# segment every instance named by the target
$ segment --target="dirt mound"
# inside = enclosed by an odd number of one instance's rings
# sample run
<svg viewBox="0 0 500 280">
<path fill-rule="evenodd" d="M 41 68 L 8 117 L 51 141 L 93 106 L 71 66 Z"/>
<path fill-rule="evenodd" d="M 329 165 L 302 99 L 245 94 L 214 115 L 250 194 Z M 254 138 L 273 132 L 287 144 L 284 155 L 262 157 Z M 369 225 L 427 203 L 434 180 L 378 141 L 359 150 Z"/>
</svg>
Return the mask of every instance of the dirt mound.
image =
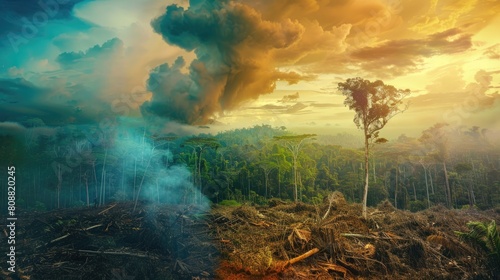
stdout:
<svg viewBox="0 0 500 280">
<path fill-rule="evenodd" d="M 453 231 L 467 231 L 466 222 L 500 220 L 500 214 L 493 211 L 487 212 L 472 210 L 451 210 L 441 207 L 435 207 L 419 213 L 413 213 L 397 210 L 387 202 L 369 210 L 368 219 L 360 218 L 361 208 L 360 204 L 348 204 L 339 192 L 325 199 L 321 205 L 316 206 L 300 203 L 276 202 L 272 207 L 234 206 L 217 206 L 204 210 L 195 206 L 173 205 L 150 206 L 143 204 L 134 213 L 132 203 L 111 204 L 101 208 L 68 209 L 41 213 L 24 213 L 18 216 L 16 253 L 17 259 L 17 272 L 14 276 L 2 269 L 0 278 L 5 279 L 215 279 L 492 279 L 488 272 L 485 253 L 458 240 Z M 6 252 L 8 243 L 2 242 L 0 249 Z"/>
</svg>

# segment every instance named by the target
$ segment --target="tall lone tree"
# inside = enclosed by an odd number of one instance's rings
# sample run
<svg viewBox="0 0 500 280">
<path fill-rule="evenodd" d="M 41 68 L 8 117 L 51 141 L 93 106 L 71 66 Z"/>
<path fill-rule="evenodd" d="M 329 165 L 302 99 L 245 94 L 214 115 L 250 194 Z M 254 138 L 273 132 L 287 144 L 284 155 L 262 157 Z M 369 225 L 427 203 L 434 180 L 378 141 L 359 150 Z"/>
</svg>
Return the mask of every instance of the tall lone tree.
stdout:
<svg viewBox="0 0 500 280">
<path fill-rule="evenodd" d="M 397 89 L 393 86 L 385 84 L 379 80 L 373 82 L 358 77 L 348 79 L 344 82 L 338 84 L 338 89 L 345 97 L 344 105 L 349 106 L 349 109 L 355 111 L 355 116 L 353 120 L 358 128 L 363 130 L 364 134 L 364 143 L 365 151 L 364 166 L 365 184 L 364 189 L 362 214 L 365 219 L 367 216 L 367 200 L 369 184 L 369 154 L 370 144 L 384 142 L 388 141 L 383 138 L 379 138 L 379 132 L 387 123 L 394 116 L 406 110 L 407 106 L 405 104 L 403 109 L 399 107 L 403 104 L 403 99 L 411 93 L 409 89 L 403 90 Z"/>
</svg>

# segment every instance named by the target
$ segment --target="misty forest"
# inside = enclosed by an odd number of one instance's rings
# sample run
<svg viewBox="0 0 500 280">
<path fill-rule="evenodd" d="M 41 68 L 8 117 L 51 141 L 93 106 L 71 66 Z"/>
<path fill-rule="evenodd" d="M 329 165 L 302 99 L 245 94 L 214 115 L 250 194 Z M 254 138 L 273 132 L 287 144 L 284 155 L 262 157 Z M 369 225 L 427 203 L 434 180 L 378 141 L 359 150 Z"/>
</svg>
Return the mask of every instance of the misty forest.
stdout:
<svg viewBox="0 0 500 280">
<path fill-rule="evenodd" d="M 35 210 L 101 205 L 115 201 L 138 200 L 154 203 L 193 204 L 215 204 L 227 201 L 265 205 L 272 198 L 318 204 L 333 191 L 340 191 L 348 201 L 360 203 L 363 197 L 364 181 L 364 155 L 362 137 L 346 134 L 327 136 L 308 134 L 292 134 L 284 127 L 272 127 L 266 124 L 219 133 L 215 135 L 207 134 L 180 137 L 175 135 L 152 135 L 143 128 L 125 129 L 114 125 L 102 131 L 99 127 L 64 127 L 49 135 L 27 135 L 22 138 L 2 136 L 2 151 L 1 158 L 17 168 L 18 186 L 17 206 Z M 439 122 L 423 131 L 419 139 L 402 135 L 386 143 L 374 144 L 369 156 L 370 170 L 369 207 L 386 200 L 390 201 L 397 209 L 419 211 L 438 204 L 457 209 L 474 207 L 485 210 L 500 205 L 499 142 L 489 138 L 488 131 L 479 127 L 452 127 Z M 2 192 L 2 200 L 6 201 L 6 192 Z M 38 124 L 32 120 L 33 128 Z"/>
<path fill-rule="evenodd" d="M 404 0 L 140 0 L 0 0 L 0 280 L 64 280 L 101 279 L 122 280 L 183 279 L 190 280 L 389 279 L 500 280 L 500 92 L 500 36 L 500 1 Z"/>
</svg>

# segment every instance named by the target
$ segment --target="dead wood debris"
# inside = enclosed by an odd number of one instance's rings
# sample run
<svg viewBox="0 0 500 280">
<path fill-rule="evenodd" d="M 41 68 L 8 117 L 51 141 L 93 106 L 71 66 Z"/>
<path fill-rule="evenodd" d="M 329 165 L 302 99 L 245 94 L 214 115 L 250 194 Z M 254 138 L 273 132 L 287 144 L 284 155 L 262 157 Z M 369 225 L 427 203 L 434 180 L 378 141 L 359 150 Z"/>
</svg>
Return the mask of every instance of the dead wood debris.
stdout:
<svg viewBox="0 0 500 280">
<path fill-rule="evenodd" d="M 0 271 L 2 279 L 163 279 L 397 279 L 491 279 L 487 272 L 484 254 L 457 239 L 453 230 L 466 231 L 466 223 L 471 220 L 496 220 L 500 225 L 500 214 L 493 212 L 481 212 L 473 210 L 450 210 L 440 207 L 417 213 L 401 212 L 385 201 L 375 209 L 370 209 L 368 219 L 360 218 L 361 205 L 347 203 L 340 193 L 334 193 L 320 205 L 274 201 L 270 207 L 257 207 L 246 205 L 240 207 L 216 206 L 202 211 L 195 206 L 175 205 L 138 205 L 138 210 L 132 213 L 133 203 L 116 203 L 100 208 L 67 209 L 41 213 L 25 213 L 18 219 L 17 274 L 13 276 L 4 270 Z M 7 250 L 5 242 L 0 245 L 2 252 Z"/>
</svg>

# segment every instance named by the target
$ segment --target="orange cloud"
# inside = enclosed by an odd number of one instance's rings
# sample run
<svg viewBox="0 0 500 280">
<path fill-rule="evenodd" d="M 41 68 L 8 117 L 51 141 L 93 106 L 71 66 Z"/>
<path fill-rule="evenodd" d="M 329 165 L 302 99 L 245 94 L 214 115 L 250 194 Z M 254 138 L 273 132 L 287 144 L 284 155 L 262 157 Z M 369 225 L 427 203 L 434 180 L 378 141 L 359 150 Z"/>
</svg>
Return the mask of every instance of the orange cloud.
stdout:
<svg viewBox="0 0 500 280">
<path fill-rule="evenodd" d="M 361 68 L 369 72 L 376 72 L 380 76 L 384 76 L 389 77 L 403 74 L 411 71 L 417 69 L 424 58 L 437 55 L 458 53 L 466 51 L 472 47 L 471 35 L 462 33 L 459 29 L 455 28 L 443 32 L 432 34 L 423 39 L 410 39 L 389 41 L 381 45 L 373 47 L 366 47 L 353 52 L 350 56 L 360 63 Z"/>
</svg>

